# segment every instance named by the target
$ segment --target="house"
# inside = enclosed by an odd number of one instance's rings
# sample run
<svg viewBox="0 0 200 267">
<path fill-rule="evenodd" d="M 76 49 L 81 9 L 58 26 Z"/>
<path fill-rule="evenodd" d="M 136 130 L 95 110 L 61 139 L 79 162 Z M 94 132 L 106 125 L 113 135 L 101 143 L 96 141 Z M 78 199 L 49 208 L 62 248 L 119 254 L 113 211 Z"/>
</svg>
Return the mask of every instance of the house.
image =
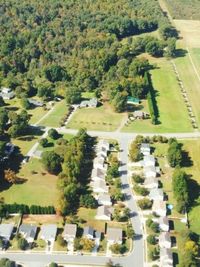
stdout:
<svg viewBox="0 0 200 267">
<path fill-rule="evenodd" d="M 157 174 L 155 166 L 146 166 L 148 167 L 144 167 L 143 170 L 144 175 L 146 178 L 153 177 L 155 178 L 157 175 Z"/>
<path fill-rule="evenodd" d="M 159 236 L 159 246 L 162 248 L 169 248 L 167 249 L 171 248 L 171 241 L 170 234 L 167 232 L 161 232 Z"/>
<path fill-rule="evenodd" d="M 93 162 L 93 168 L 95 169 L 96 168 L 97 169 L 98 168 L 102 170 L 107 171 L 108 165 L 104 163 L 105 159 L 104 161 L 104 157 L 98 156 L 100 157 L 96 157 Z"/>
<path fill-rule="evenodd" d="M 82 101 L 80 104 L 80 108 L 90 107 L 91 108 L 96 108 L 98 104 L 98 102 L 97 98 L 90 98 L 92 99 Z"/>
<path fill-rule="evenodd" d="M 26 239 L 28 243 L 33 243 L 34 240 L 37 232 L 37 226 L 29 224 L 21 224 L 19 229 L 19 233 Z"/>
<path fill-rule="evenodd" d="M 171 250 L 166 248 L 160 248 L 160 258 L 161 266 L 164 267 L 173 267 L 173 256 Z"/>
<path fill-rule="evenodd" d="M 42 225 L 41 228 L 40 238 L 44 240 L 48 243 L 48 242 L 52 242 L 51 243 L 55 241 L 57 232 L 57 228 L 56 224 L 48 224 L 46 225 Z"/>
<path fill-rule="evenodd" d="M 165 215 L 164 217 L 160 217 L 158 222 L 159 224 L 160 230 L 167 232 L 169 231 L 169 221 L 167 217 Z"/>
<path fill-rule="evenodd" d="M 140 120 L 145 119 L 149 117 L 149 114 L 145 112 L 138 110 L 137 110 L 133 112 L 133 115 L 135 119 L 142 119 Z"/>
<path fill-rule="evenodd" d="M 143 166 L 146 167 L 150 167 L 150 166 L 154 167 L 156 162 L 155 157 L 152 155 L 145 155 L 143 159 Z"/>
<path fill-rule="evenodd" d="M 135 105 L 139 105 L 140 103 L 140 99 L 129 96 L 127 98 L 127 104 Z"/>
<path fill-rule="evenodd" d="M 152 208 L 152 212 L 159 216 L 166 216 L 167 213 L 166 204 L 164 201 L 160 200 L 154 200 L 153 203 Z"/>
<path fill-rule="evenodd" d="M 44 105 L 44 103 L 35 99 L 30 99 L 32 98 L 28 99 L 29 103 L 37 107 L 43 107 Z"/>
<path fill-rule="evenodd" d="M 107 149 L 105 147 L 101 146 L 97 146 L 96 151 L 97 158 L 98 157 L 103 157 L 105 159 L 107 156 Z"/>
<path fill-rule="evenodd" d="M 14 227 L 14 224 L 10 223 L 11 224 L 6 224 L 2 223 L 4 224 L 0 224 L 0 237 L 6 241 L 9 241 L 11 237 Z"/>
<path fill-rule="evenodd" d="M 148 189 L 158 188 L 158 180 L 154 177 L 147 177 L 144 182 L 144 187 Z"/>
<path fill-rule="evenodd" d="M 101 238 L 101 234 L 102 236 L 101 232 L 97 231 L 96 230 L 94 235 L 96 240 L 97 238 L 100 242 Z"/>
<path fill-rule="evenodd" d="M 97 180 L 96 182 L 95 180 L 92 186 L 93 186 L 93 192 L 96 193 L 108 193 L 109 189 L 109 187 L 107 186 L 105 181 L 103 180 Z"/>
<path fill-rule="evenodd" d="M 106 206 L 99 206 L 97 209 L 97 213 L 95 217 L 96 220 L 102 220 L 109 221 L 111 220 L 111 216 L 112 214 L 110 208 Z"/>
<path fill-rule="evenodd" d="M 108 227 L 107 230 L 107 241 L 108 241 L 110 245 L 115 244 L 122 244 L 122 229 L 118 228 L 114 228 Z"/>
<path fill-rule="evenodd" d="M 164 194 L 162 189 L 160 188 L 153 188 L 150 190 L 149 197 L 151 200 L 163 200 L 164 198 Z"/>
<path fill-rule="evenodd" d="M 93 239 L 94 237 L 94 229 L 91 227 L 90 226 L 86 226 L 85 228 L 84 226 L 83 237 L 89 239 Z"/>
<path fill-rule="evenodd" d="M 92 170 L 92 173 L 91 178 L 93 181 L 104 180 L 105 180 L 105 171 L 104 171 L 101 169 L 97 168 L 96 170 L 96 168 Z"/>
<path fill-rule="evenodd" d="M 4 87 L 2 88 L 1 89 L 0 96 L 5 100 L 9 100 L 15 97 L 15 94 L 12 90 L 12 89 Z"/>
<path fill-rule="evenodd" d="M 8 159 L 14 151 L 15 150 L 15 146 L 11 143 L 7 143 L 5 146 L 5 155 L 4 159 Z"/>
<path fill-rule="evenodd" d="M 98 143 L 97 147 L 102 147 L 106 149 L 108 152 L 110 148 L 110 145 L 108 141 L 104 139 L 101 139 Z"/>
<path fill-rule="evenodd" d="M 77 230 L 77 225 L 75 224 L 65 224 L 64 230 L 62 235 L 64 239 L 64 240 L 69 241 L 73 241 L 75 239 Z"/>
<path fill-rule="evenodd" d="M 97 200 L 99 205 L 112 206 L 112 204 L 111 199 L 109 194 L 103 193 L 101 194 L 99 194 L 97 198 Z"/>
<path fill-rule="evenodd" d="M 148 143 L 142 143 L 140 147 L 140 151 L 143 155 L 147 156 L 150 155 L 151 149 L 150 148 L 150 144 Z"/>
</svg>

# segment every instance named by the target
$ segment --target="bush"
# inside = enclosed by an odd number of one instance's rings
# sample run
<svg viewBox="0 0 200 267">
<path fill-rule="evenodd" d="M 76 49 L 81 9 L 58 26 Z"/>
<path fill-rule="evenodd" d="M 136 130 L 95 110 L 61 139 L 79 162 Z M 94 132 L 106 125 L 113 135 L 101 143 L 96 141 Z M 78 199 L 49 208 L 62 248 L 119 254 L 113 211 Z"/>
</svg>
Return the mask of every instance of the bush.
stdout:
<svg viewBox="0 0 200 267">
<path fill-rule="evenodd" d="M 147 219 L 146 224 L 150 229 L 152 222 L 153 224 L 153 220 L 149 218 L 150 219 Z"/>
<path fill-rule="evenodd" d="M 59 246 L 63 247 L 67 244 L 66 243 L 61 234 L 60 233 L 57 237 L 57 242 Z"/>
<path fill-rule="evenodd" d="M 140 200 L 138 200 L 137 204 L 138 202 L 139 207 L 143 210 L 150 209 L 152 207 L 152 203 L 148 198 L 144 198 Z"/>
<path fill-rule="evenodd" d="M 147 242 L 152 245 L 155 245 L 157 243 L 156 238 L 156 236 L 154 235 L 149 235 L 147 238 Z"/>
<path fill-rule="evenodd" d="M 150 228 L 154 233 L 158 233 L 159 231 L 159 224 L 155 222 L 152 222 L 151 226 L 150 224 Z"/>
<path fill-rule="evenodd" d="M 54 262 L 50 263 L 49 267 L 57 267 L 59 266 L 55 263 Z"/>
<path fill-rule="evenodd" d="M 28 244 L 28 243 L 25 238 L 19 238 L 17 244 L 18 248 L 22 250 L 25 250 L 27 248 Z"/>
<path fill-rule="evenodd" d="M 59 133 L 54 129 L 49 129 L 48 134 L 48 135 L 50 138 L 55 140 L 59 138 Z"/>
<path fill-rule="evenodd" d="M 95 198 L 90 194 L 85 194 L 87 195 L 82 195 L 80 198 L 80 206 L 82 206 L 88 208 L 96 208 L 97 206 L 97 202 Z"/>
<path fill-rule="evenodd" d="M 61 160 L 60 156 L 53 151 L 45 151 L 44 153 L 43 151 L 42 158 L 42 162 L 45 168 L 49 173 L 54 174 L 58 174 L 61 170 Z"/>
<path fill-rule="evenodd" d="M 154 261 L 155 260 L 159 258 L 159 251 L 158 247 L 153 248 L 149 249 L 149 256 L 150 260 Z"/>
<path fill-rule="evenodd" d="M 145 196 L 146 196 L 150 193 L 149 192 L 146 188 L 138 186 L 139 185 L 135 185 L 134 187 L 134 191 L 140 195 Z"/>
<path fill-rule="evenodd" d="M 140 184 L 144 182 L 144 180 L 141 176 L 137 175 L 133 175 L 132 178 L 135 183 L 140 183 Z"/>
<path fill-rule="evenodd" d="M 46 138 L 42 138 L 41 140 L 40 138 L 39 144 L 43 147 L 47 147 L 48 145 L 48 139 Z"/>
</svg>

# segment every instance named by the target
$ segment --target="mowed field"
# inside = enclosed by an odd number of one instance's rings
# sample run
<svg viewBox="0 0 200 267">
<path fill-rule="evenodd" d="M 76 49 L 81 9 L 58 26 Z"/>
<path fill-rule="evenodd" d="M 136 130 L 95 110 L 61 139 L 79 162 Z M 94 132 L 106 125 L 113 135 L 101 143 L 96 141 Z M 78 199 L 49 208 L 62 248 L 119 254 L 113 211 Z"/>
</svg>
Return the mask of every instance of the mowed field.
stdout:
<svg viewBox="0 0 200 267">
<path fill-rule="evenodd" d="M 16 184 L 12 185 L 8 188 L 4 188 L 2 183 L 0 189 L 1 195 L 5 200 L 6 203 L 17 203 L 22 204 L 33 205 L 31 204 L 45 206 L 52 205 L 56 206 L 57 202 L 57 190 L 56 185 L 57 177 L 48 173 L 43 169 L 42 165 L 38 159 L 32 159 L 26 164 L 22 165 L 21 169 L 17 175 L 20 178 L 25 180 L 20 184 Z"/>
<path fill-rule="evenodd" d="M 176 79 L 176 77 L 170 62 L 164 58 L 155 59 L 149 57 L 150 63 L 154 64 L 158 67 L 151 71 L 152 76 L 153 86 L 156 91 L 157 96 L 156 97 L 159 113 L 159 118 L 160 124 L 156 125 L 152 125 L 150 120 L 137 120 L 128 125 L 123 128 L 123 131 L 146 132 L 154 132 L 158 133 L 169 132 L 187 132 L 192 131 L 192 127 L 189 118 L 186 107 L 180 92 L 180 88 Z M 144 106 L 144 110 L 148 112 L 148 106 L 145 100 L 142 106 Z"/>
</svg>

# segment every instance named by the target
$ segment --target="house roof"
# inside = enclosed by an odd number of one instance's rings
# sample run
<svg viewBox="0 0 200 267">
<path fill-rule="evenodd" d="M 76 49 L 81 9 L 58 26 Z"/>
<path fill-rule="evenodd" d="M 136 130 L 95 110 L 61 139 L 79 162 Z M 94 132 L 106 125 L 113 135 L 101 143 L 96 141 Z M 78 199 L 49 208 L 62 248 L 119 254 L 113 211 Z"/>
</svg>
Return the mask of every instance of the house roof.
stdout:
<svg viewBox="0 0 200 267">
<path fill-rule="evenodd" d="M 103 139 L 100 139 L 98 143 L 98 146 L 102 146 L 109 147 L 110 145 L 110 144 L 107 140 Z"/>
<path fill-rule="evenodd" d="M 68 235 L 74 236 L 75 238 L 77 230 L 77 225 L 75 224 L 65 224 L 64 231 L 63 232 L 63 236 Z"/>
<path fill-rule="evenodd" d="M 107 239 L 113 241 L 117 241 L 115 242 L 119 241 L 122 241 L 122 229 L 118 228 L 114 228 L 108 227 L 107 230 Z"/>
<path fill-rule="evenodd" d="M 105 179 L 105 172 L 103 171 L 99 168 L 94 168 L 92 171 L 92 173 L 91 177 L 94 178 L 92 177 L 97 177 L 101 179 Z"/>
<path fill-rule="evenodd" d="M 93 163 L 95 164 L 99 164 L 103 166 L 104 164 L 104 158 L 100 156 L 98 156 L 94 159 Z"/>
<path fill-rule="evenodd" d="M 3 87 L 1 88 L 1 92 L 6 94 L 12 91 L 12 89 L 11 88 Z"/>
<path fill-rule="evenodd" d="M 159 236 L 159 242 L 162 242 L 160 243 L 165 242 L 170 242 L 171 244 L 170 234 L 167 232 L 161 232 Z"/>
<path fill-rule="evenodd" d="M 150 150 L 150 144 L 148 143 L 141 143 L 141 147 L 139 148 L 143 149 Z"/>
<path fill-rule="evenodd" d="M 164 197 L 163 190 L 160 188 L 153 188 L 155 189 L 151 189 L 149 195 L 150 199 L 152 196 L 152 198 L 157 197 Z"/>
<path fill-rule="evenodd" d="M 95 231 L 95 237 L 101 239 L 101 237 L 102 233 L 99 231 Z"/>
<path fill-rule="evenodd" d="M 97 106 L 98 102 L 97 98 L 90 98 L 92 99 L 84 100 L 80 103 L 81 108 L 82 107 L 87 106 Z"/>
<path fill-rule="evenodd" d="M 84 236 L 90 235 L 93 236 L 94 230 L 92 227 L 88 226 L 84 227 L 83 237 Z"/>
<path fill-rule="evenodd" d="M 1 237 L 5 237 L 9 239 L 10 239 L 10 237 L 13 231 L 14 225 L 15 224 L 10 223 L 12 224 L 0 224 L 0 235 Z"/>
<path fill-rule="evenodd" d="M 158 184 L 158 180 L 156 178 L 152 177 L 147 177 L 144 182 L 144 186 L 145 185 Z"/>
<path fill-rule="evenodd" d="M 33 99 L 31 98 L 27 100 L 29 101 L 29 103 L 34 105 L 37 106 L 42 106 L 45 104 L 43 102 L 36 100 L 38 99 Z"/>
<path fill-rule="evenodd" d="M 0 95 L 1 96 L 4 98 L 13 98 L 15 95 L 14 91 L 11 90 L 13 89 L 3 87 L 1 90 Z"/>
<path fill-rule="evenodd" d="M 163 216 L 165 217 L 160 217 L 159 220 L 159 224 L 169 225 L 169 221 L 167 216 Z"/>
<path fill-rule="evenodd" d="M 154 166 L 145 166 L 143 169 L 144 173 L 152 172 L 156 173 L 156 167 Z"/>
<path fill-rule="evenodd" d="M 99 194 L 98 199 L 98 200 L 103 202 L 104 201 L 111 202 L 111 199 L 109 194 L 103 193 L 104 194 Z"/>
<path fill-rule="evenodd" d="M 166 203 L 164 201 L 160 200 L 155 200 L 154 199 L 152 208 L 154 211 L 159 210 L 166 210 Z"/>
<path fill-rule="evenodd" d="M 55 239 L 57 231 L 57 225 L 55 224 L 48 224 L 46 225 L 42 225 L 41 228 L 41 237 L 42 235 L 45 240 Z"/>
<path fill-rule="evenodd" d="M 94 188 L 100 188 L 106 190 L 108 189 L 108 186 L 107 186 L 105 181 L 103 180 L 98 180 L 94 182 L 93 185 Z"/>
<path fill-rule="evenodd" d="M 22 233 L 25 237 L 26 238 L 32 238 L 34 239 L 36 235 L 37 230 L 37 226 L 29 224 L 21 224 L 20 228 L 19 229 L 19 233 Z"/>
<path fill-rule="evenodd" d="M 111 215 L 111 211 L 109 207 L 105 206 L 99 206 L 97 209 L 97 215 L 95 216 L 105 216 L 110 217 Z"/>
<path fill-rule="evenodd" d="M 150 162 L 154 163 L 155 161 L 155 157 L 152 155 L 145 155 L 143 159 L 145 163 L 146 162 Z"/>
<path fill-rule="evenodd" d="M 160 248 L 160 258 L 161 260 L 166 259 L 167 260 L 168 259 L 173 260 L 173 256 L 171 250 L 166 248 Z"/>
<path fill-rule="evenodd" d="M 139 110 L 137 110 L 133 112 L 134 117 L 143 117 L 144 116 L 144 112 Z"/>
</svg>

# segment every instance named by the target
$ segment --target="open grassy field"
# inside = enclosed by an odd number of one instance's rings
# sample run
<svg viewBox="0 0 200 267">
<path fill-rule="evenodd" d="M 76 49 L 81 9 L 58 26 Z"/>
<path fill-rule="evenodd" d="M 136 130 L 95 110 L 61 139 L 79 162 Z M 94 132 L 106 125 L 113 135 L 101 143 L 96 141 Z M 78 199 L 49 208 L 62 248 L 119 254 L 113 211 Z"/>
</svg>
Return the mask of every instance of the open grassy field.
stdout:
<svg viewBox="0 0 200 267">
<path fill-rule="evenodd" d="M 192 131 L 192 129 L 187 111 L 186 106 L 181 95 L 179 86 L 174 73 L 170 62 L 164 58 L 160 58 L 156 59 L 149 57 L 150 63 L 157 64 L 157 67 L 151 71 L 152 77 L 153 86 L 156 92 L 157 96 L 156 98 L 158 106 L 159 114 L 159 118 L 160 124 L 156 125 L 152 125 L 150 120 L 137 120 L 124 127 L 122 131 L 139 132 L 154 132 L 158 133 L 169 132 L 185 132 Z M 142 104 L 144 106 L 144 110 L 148 112 L 148 106 L 145 100 Z"/>
<path fill-rule="evenodd" d="M 194 48 L 190 49 L 190 54 L 197 70 L 197 71 L 199 74 L 200 76 L 200 48 Z"/>
<path fill-rule="evenodd" d="M 60 126 L 59 123 L 63 116 L 68 113 L 68 108 L 65 101 L 64 100 L 60 102 L 55 104 L 54 109 L 45 119 L 40 122 L 40 125 L 52 127 L 58 127 Z"/>
<path fill-rule="evenodd" d="M 57 194 L 56 183 L 57 179 L 56 176 L 48 174 L 43 168 L 39 160 L 35 159 L 31 159 L 28 163 L 23 165 L 18 174 L 18 178 L 19 177 L 25 180 L 22 184 L 15 184 L 7 188 L 0 188 L 1 192 L 1 197 L 3 197 L 6 203 L 21 203 L 31 205 L 33 204 L 46 206 L 47 205 L 56 205 L 57 201 Z"/>
<path fill-rule="evenodd" d="M 113 131 L 117 129 L 120 126 L 121 122 L 125 116 L 125 114 L 121 113 L 122 114 L 116 113 L 114 112 L 110 106 L 111 105 L 103 104 L 105 105 L 95 108 L 86 108 L 78 109 L 73 116 L 71 120 L 67 126 L 67 128 L 72 128 L 77 129 L 85 127 L 88 130 L 96 130 L 109 131 Z"/>
</svg>

